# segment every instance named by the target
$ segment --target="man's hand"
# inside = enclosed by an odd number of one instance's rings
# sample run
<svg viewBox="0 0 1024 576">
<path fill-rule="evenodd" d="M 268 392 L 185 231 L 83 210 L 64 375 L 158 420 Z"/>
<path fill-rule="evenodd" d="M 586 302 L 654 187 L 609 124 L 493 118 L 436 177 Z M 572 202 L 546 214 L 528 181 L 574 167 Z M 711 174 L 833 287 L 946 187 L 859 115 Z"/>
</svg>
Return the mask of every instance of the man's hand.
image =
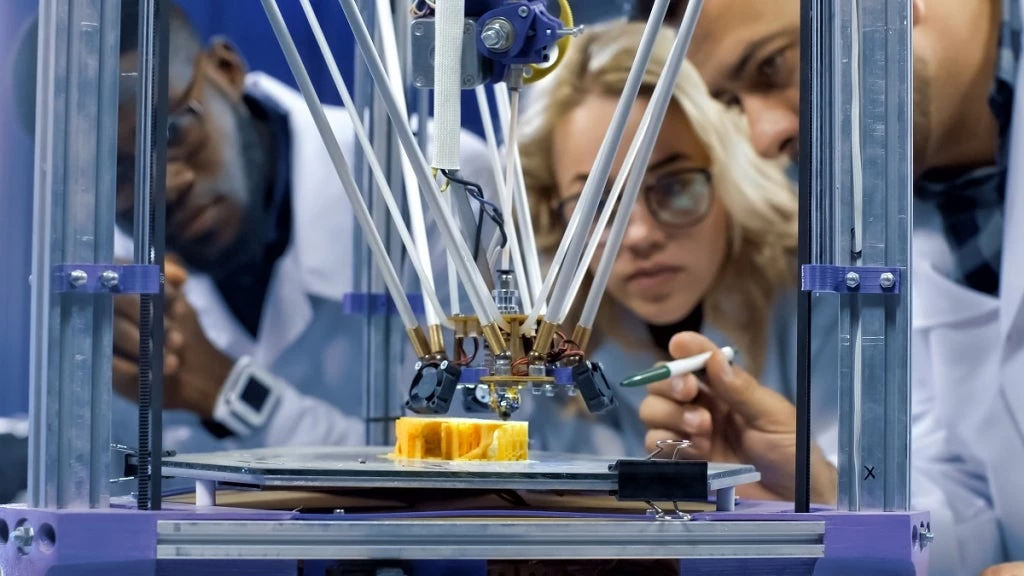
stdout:
<svg viewBox="0 0 1024 576">
<path fill-rule="evenodd" d="M 197 414 L 205 420 L 212 419 L 217 398 L 223 385 L 234 365 L 234 361 L 211 344 L 203 332 L 195 310 L 185 298 L 178 298 L 169 307 L 168 313 L 175 331 L 182 335 L 181 345 L 174 349 L 173 353 L 180 364 L 174 373 L 167 373 L 165 377 L 165 391 L 171 391 L 180 401 L 183 407 Z"/>
<path fill-rule="evenodd" d="M 1024 576 L 1024 562 L 1011 562 L 992 566 L 983 571 L 980 576 Z"/>
<path fill-rule="evenodd" d="M 139 326 L 140 318 L 140 298 L 136 295 L 116 295 L 114 299 L 113 339 L 114 345 L 113 372 L 113 387 L 115 392 L 134 401 L 138 399 L 138 366 L 140 346 Z M 176 373 L 179 366 L 179 360 L 174 351 L 183 345 L 183 335 L 175 329 L 168 313 L 173 303 L 180 298 L 181 288 L 187 276 L 183 269 L 168 260 L 165 264 L 165 275 L 164 358 L 164 376 Z M 174 396 L 165 393 L 165 407 L 173 409 L 182 409 Z"/>
<path fill-rule="evenodd" d="M 714 461 L 752 464 L 760 471 L 763 480 L 757 485 L 737 490 L 742 496 L 759 499 L 792 499 L 795 493 L 794 470 L 796 450 L 796 408 L 781 395 L 761 385 L 741 368 L 733 366 L 710 340 L 696 333 L 681 333 L 671 340 L 669 350 L 674 358 L 684 358 L 707 352 L 713 352 L 706 369 L 708 385 L 703 388 L 695 376 L 688 375 L 648 386 L 650 395 L 641 403 L 640 416 L 649 428 L 645 444 L 652 449 L 658 441 L 688 439 L 693 443 L 684 453 L 686 457 Z M 837 480 L 835 469 L 815 446 L 812 456 L 812 501 L 831 505 L 836 500 Z"/>
<path fill-rule="evenodd" d="M 186 276 L 183 269 L 169 260 L 165 262 L 165 287 L 164 406 L 168 409 L 189 410 L 206 419 L 211 418 L 216 400 L 222 386 L 233 365 L 233 361 L 210 344 L 201 328 L 195 311 L 180 292 Z M 114 389 L 119 394 L 133 400 L 138 398 L 138 370 L 140 301 L 138 297 L 126 295 L 115 297 L 114 340 Z"/>
</svg>

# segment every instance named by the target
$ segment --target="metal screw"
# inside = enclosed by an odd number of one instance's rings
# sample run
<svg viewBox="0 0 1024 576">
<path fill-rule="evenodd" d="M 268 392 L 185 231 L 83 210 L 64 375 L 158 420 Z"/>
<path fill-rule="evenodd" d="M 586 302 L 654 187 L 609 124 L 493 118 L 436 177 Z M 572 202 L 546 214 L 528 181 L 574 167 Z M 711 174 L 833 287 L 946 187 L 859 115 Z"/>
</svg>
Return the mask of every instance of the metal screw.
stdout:
<svg viewBox="0 0 1024 576">
<path fill-rule="evenodd" d="M 27 554 L 32 547 L 34 539 L 34 531 L 31 526 L 24 524 L 17 527 L 11 534 L 11 539 L 18 548 L 19 552 L 22 554 Z"/>
<path fill-rule="evenodd" d="M 86 283 L 88 279 L 88 275 L 85 271 L 78 269 L 72 271 L 69 275 L 69 280 L 72 286 L 76 287 L 80 287 Z"/>
<path fill-rule="evenodd" d="M 895 275 L 889 272 L 886 272 L 881 274 L 879 279 L 880 285 L 883 289 L 888 289 L 892 288 L 895 284 Z"/>
<path fill-rule="evenodd" d="M 485 25 L 481 33 L 481 40 L 485 47 L 494 52 L 505 52 L 511 48 L 515 42 L 515 30 L 511 22 L 504 18 L 495 18 L 488 21 Z"/>
<path fill-rule="evenodd" d="M 521 6 L 518 10 L 518 12 L 519 16 L 524 18 L 528 16 L 530 12 L 529 8 L 526 6 Z"/>
<path fill-rule="evenodd" d="M 367 463 L 367 459 L 363 458 L 359 458 L 358 461 L 359 464 L 365 464 Z"/>
<path fill-rule="evenodd" d="M 859 275 L 855 272 L 850 271 L 845 278 L 846 285 L 850 288 L 856 288 L 860 283 L 860 279 Z"/>
<path fill-rule="evenodd" d="M 934 534 L 929 531 L 923 531 L 920 535 L 920 540 L 923 545 L 930 543 L 934 540 Z"/>
<path fill-rule="evenodd" d="M 118 273 L 112 270 L 108 270 L 101 273 L 100 280 L 103 286 L 107 288 L 112 288 L 118 285 L 119 281 L 119 277 Z"/>
<path fill-rule="evenodd" d="M 463 85 L 467 87 L 469 87 L 473 85 L 475 80 L 473 76 L 468 74 L 464 76 L 463 81 Z"/>
<path fill-rule="evenodd" d="M 425 27 L 423 24 L 419 24 L 415 26 L 414 25 L 413 31 L 414 35 L 419 36 L 420 36 L 424 35 L 425 31 Z"/>
</svg>

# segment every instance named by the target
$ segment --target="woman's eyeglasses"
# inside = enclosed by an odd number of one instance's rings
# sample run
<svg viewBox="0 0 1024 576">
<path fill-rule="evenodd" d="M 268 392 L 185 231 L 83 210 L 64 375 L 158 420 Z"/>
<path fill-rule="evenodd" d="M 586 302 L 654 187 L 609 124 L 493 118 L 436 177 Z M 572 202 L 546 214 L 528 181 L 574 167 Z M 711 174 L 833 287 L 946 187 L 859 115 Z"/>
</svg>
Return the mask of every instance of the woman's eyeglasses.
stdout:
<svg viewBox="0 0 1024 576">
<path fill-rule="evenodd" d="M 650 214 L 659 224 L 677 229 L 690 227 L 702 222 L 709 212 L 712 204 L 712 189 L 710 172 L 702 169 L 686 169 L 663 174 L 642 189 L 643 199 Z M 578 194 L 558 202 L 554 207 L 556 213 L 563 223 L 568 223 L 582 195 Z M 609 195 L 607 191 L 602 198 L 597 213 L 600 214 L 606 204 Z"/>
</svg>

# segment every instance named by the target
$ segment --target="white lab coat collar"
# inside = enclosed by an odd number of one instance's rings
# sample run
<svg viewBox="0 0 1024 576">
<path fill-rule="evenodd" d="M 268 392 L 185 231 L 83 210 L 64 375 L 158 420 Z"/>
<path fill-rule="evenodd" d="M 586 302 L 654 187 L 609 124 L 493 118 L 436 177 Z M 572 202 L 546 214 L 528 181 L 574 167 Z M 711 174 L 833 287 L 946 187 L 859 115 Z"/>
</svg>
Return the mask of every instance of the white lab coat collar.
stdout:
<svg viewBox="0 0 1024 576">
<path fill-rule="evenodd" d="M 289 273 L 298 274 L 306 293 L 338 302 L 353 288 L 351 258 L 339 253 L 339 249 L 351 250 L 353 235 L 353 220 L 349 204 L 323 143 L 301 95 L 288 86 L 263 73 L 253 72 L 246 77 L 246 89 L 273 99 L 287 112 L 291 136 L 292 185 L 292 204 L 293 222 L 291 250 L 298 263 Z M 328 116 L 343 151 L 351 150 L 352 131 L 346 114 L 338 110 Z M 354 159 L 346 158 L 351 164 Z"/>
<path fill-rule="evenodd" d="M 1024 438 L 1024 386 L 1020 386 L 1020 373 L 1012 374 L 1022 365 L 1018 357 L 1012 367 L 1009 362 L 1014 360 L 1013 356 L 1019 356 L 1024 338 L 1024 316 L 1021 311 L 1024 298 L 1024 270 L 1020 269 L 1024 261 L 1024 200 L 1021 196 L 1024 191 L 1024 86 L 1020 86 L 1020 81 L 1024 76 L 1024 58 L 1018 61 L 1018 88 L 1015 94 L 1005 201 L 1004 238 L 1000 281 L 1001 323 L 1001 338 L 1004 348 L 1004 371 L 1002 389 L 1016 423 L 1017 430 Z"/>
<path fill-rule="evenodd" d="M 936 208 L 929 202 L 914 201 L 913 274 L 912 316 L 914 328 L 920 330 L 953 325 L 974 320 L 999 313 L 999 301 L 995 297 L 968 289 L 950 278 L 956 264 L 942 224 L 941 216 Z"/>
</svg>

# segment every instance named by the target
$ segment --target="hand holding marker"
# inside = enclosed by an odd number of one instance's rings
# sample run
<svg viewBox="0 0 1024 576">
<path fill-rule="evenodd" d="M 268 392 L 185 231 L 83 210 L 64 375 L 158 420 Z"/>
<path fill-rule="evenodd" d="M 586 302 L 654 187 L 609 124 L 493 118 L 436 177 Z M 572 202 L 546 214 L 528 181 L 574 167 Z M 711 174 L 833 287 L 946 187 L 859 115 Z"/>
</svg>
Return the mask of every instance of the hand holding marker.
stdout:
<svg viewBox="0 0 1024 576">
<path fill-rule="evenodd" d="M 646 370 L 624 380 L 619 384 L 623 387 L 639 387 L 668 379 L 672 377 L 696 372 L 704 370 L 713 352 L 707 352 L 698 355 L 669 362 L 663 365 Z M 736 352 L 732 347 L 725 347 L 720 350 L 730 363 L 734 360 Z"/>
</svg>

